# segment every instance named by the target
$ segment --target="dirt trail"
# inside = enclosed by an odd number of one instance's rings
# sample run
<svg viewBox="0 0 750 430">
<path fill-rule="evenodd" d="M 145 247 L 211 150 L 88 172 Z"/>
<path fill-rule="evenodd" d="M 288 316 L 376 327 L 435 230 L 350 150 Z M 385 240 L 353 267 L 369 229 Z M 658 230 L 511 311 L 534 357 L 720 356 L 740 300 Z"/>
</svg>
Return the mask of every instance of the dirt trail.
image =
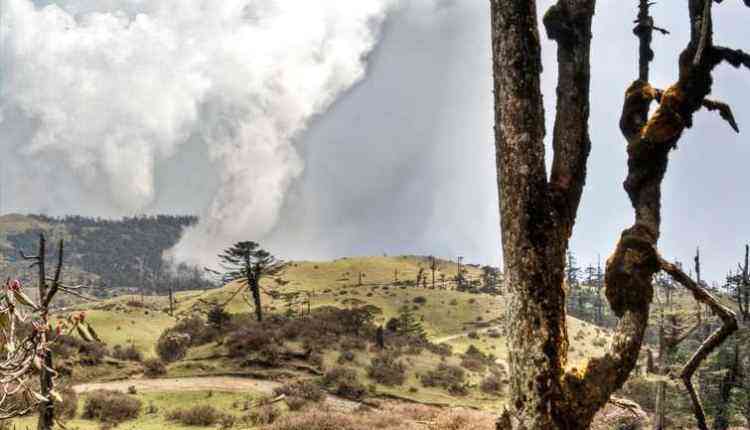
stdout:
<svg viewBox="0 0 750 430">
<path fill-rule="evenodd" d="M 280 387 L 281 383 L 273 381 L 241 377 L 187 377 L 183 378 L 145 379 L 131 379 L 119 381 L 81 384 L 73 386 L 74 391 L 79 394 L 103 389 L 124 392 L 128 392 L 130 387 L 134 387 L 138 393 L 164 392 L 210 391 L 238 393 L 251 392 L 266 394 L 273 394 L 274 389 Z M 359 407 L 359 403 L 334 396 L 328 395 L 326 401 L 331 406 L 339 410 L 351 411 Z"/>
<path fill-rule="evenodd" d="M 238 377 L 188 377 L 184 378 L 146 379 L 132 379 L 109 382 L 80 384 L 73 387 L 77 393 L 85 393 L 96 390 L 103 389 L 125 392 L 132 386 L 139 392 L 189 391 L 207 391 L 211 390 L 225 392 L 237 392 L 254 391 L 269 394 L 276 388 L 282 385 L 278 382 Z"/>
<path fill-rule="evenodd" d="M 447 342 L 464 337 L 467 337 L 470 333 L 474 332 L 480 334 L 485 333 L 491 330 L 500 330 L 500 325 L 496 326 L 492 326 L 480 329 L 472 330 L 465 331 L 465 332 L 433 339 L 432 342 L 435 343 L 443 343 Z"/>
</svg>

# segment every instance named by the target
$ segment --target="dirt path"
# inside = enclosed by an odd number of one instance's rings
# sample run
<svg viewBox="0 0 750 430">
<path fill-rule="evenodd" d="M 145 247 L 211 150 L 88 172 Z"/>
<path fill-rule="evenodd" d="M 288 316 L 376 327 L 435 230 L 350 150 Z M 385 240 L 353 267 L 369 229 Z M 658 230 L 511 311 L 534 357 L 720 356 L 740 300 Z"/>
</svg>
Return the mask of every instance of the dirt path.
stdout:
<svg viewBox="0 0 750 430">
<path fill-rule="evenodd" d="M 282 385 L 278 382 L 258 379 L 239 377 L 186 377 L 184 378 L 145 379 L 131 379 L 119 381 L 96 383 L 79 384 L 73 387 L 74 391 L 79 394 L 102 389 L 124 392 L 128 392 L 130 387 L 135 387 L 136 391 L 140 393 L 169 392 L 210 391 L 240 393 L 247 391 L 272 395 L 274 390 Z M 334 396 L 328 395 L 326 401 L 331 406 L 340 410 L 351 411 L 359 407 L 359 403 Z"/>
<path fill-rule="evenodd" d="M 236 377 L 188 377 L 186 378 L 144 379 L 132 379 L 109 382 L 81 384 L 73 387 L 77 393 L 85 393 L 96 390 L 103 389 L 125 392 L 132 386 L 139 392 L 191 391 L 208 391 L 235 392 L 255 391 L 270 395 L 276 387 L 282 386 L 278 382 Z"/>
<path fill-rule="evenodd" d="M 491 330 L 499 330 L 501 326 L 490 326 L 492 327 L 481 328 L 483 329 L 470 330 L 460 333 L 433 339 L 432 342 L 435 343 L 443 343 L 447 342 L 464 337 L 467 337 L 470 333 L 474 332 L 480 334 L 485 333 Z"/>
</svg>

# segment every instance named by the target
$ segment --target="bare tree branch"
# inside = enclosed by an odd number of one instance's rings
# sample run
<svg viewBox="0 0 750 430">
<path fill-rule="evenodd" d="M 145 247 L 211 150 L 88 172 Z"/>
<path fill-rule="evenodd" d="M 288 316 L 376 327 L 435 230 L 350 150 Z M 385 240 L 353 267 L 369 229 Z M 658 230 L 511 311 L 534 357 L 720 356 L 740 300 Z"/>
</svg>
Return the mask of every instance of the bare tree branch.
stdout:
<svg viewBox="0 0 750 430">
<path fill-rule="evenodd" d="M 739 128 L 732 111 L 730 106 L 728 104 L 718 101 L 711 100 L 707 98 L 703 100 L 703 107 L 710 111 L 718 111 L 722 119 L 728 122 L 729 124 L 735 132 L 739 133 Z"/>
<path fill-rule="evenodd" d="M 692 376 L 704 359 L 738 329 L 738 325 L 735 313 L 717 300 L 705 289 L 695 282 L 676 265 L 660 259 L 661 268 L 675 280 L 689 290 L 696 300 L 709 306 L 722 321 L 723 325 L 705 340 L 682 369 L 680 375 L 692 401 L 694 412 L 699 430 L 708 430 L 705 414 L 700 398 L 692 383 Z"/>
</svg>

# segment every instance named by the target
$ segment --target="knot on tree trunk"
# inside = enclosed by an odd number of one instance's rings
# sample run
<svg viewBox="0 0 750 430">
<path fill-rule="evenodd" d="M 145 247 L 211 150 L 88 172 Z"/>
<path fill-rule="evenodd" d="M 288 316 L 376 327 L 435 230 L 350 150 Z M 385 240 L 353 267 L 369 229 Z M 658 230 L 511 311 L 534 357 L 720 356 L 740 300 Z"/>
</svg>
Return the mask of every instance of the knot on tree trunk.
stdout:
<svg viewBox="0 0 750 430">
<path fill-rule="evenodd" d="M 608 301 L 615 315 L 622 317 L 626 311 L 641 312 L 647 312 L 653 297 L 653 287 L 651 282 L 654 274 L 660 270 L 658 253 L 654 245 L 655 239 L 649 229 L 637 225 L 624 231 L 613 254 L 607 261 L 605 280 L 605 293 Z"/>
<path fill-rule="evenodd" d="M 583 41 L 590 39 L 590 24 L 594 11 L 594 1 L 583 1 L 575 2 L 572 6 L 563 1 L 559 1 L 547 10 L 543 17 L 543 23 L 548 37 L 552 40 L 554 40 L 563 47 L 566 48 L 579 44 Z"/>
</svg>

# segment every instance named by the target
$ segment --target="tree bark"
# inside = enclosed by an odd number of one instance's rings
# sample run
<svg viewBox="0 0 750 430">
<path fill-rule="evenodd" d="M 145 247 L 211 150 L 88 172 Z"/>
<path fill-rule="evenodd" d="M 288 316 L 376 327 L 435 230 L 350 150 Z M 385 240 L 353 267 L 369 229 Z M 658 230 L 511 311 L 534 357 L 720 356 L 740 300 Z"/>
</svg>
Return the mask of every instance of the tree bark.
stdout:
<svg viewBox="0 0 750 430">
<path fill-rule="evenodd" d="M 585 166 L 590 147 L 588 134 L 589 90 L 589 57 L 594 1 L 561 1 L 544 16 L 549 37 L 559 42 L 558 108 L 553 139 L 555 153 L 550 181 L 547 180 L 544 152 L 544 112 L 540 88 L 541 54 L 535 2 L 508 2 L 492 0 L 493 67 L 495 80 L 495 122 L 505 287 L 509 294 L 507 310 L 509 361 L 511 380 L 511 407 L 498 424 L 498 428 L 559 429 L 586 428 L 587 424 L 569 416 L 561 405 L 565 402 L 562 383 L 568 343 L 565 319 L 564 268 L 567 248 L 585 179 Z"/>
<path fill-rule="evenodd" d="M 53 388 L 53 379 L 50 369 L 52 369 L 52 354 L 49 348 L 45 348 L 40 371 L 40 392 L 46 399 L 41 402 L 39 406 L 39 415 L 37 425 L 37 430 L 51 430 L 54 425 L 54 401 L 49 394 Z M 46 279 L 45 259 L 46 255 L 46 241 L 43 235 L 41 235 L 38 253 L 38 273 L 39 281 L 38 288 L 39 300 L 41 304 L 42 320 L 46 322 L 48 318 L 48 310 L 49 302 L 47 301 L 48 293 L 48 289 Z M 40 342 L 45 345 L 47 344 L 47 337 L 45 332 L 42 332 Z M 60 265 L 58 266 L 58 273 L 56 276 L 56 283 L 59 276 Z M 62 254 L 62 245 L 60 251 Z"/>
<path fill-rule="evenodd" d="M 262 322 L 263 318 L 262 311 L 261 300 L 260 287 L 258 281 L 250 281 L 250 288 L 255 308 L 256 318 L 258 322 Z"/>
<path fill-rule="evenodd" d="M 657 250 L 661 220 L 661 185 L 668 166 L 668 155 L 675 147 L 683 131 L 692 125 L 692 115 L 702 107 L 717 111 L 737 130 L 729 107 L 706 99 L 712 88 L 711 70 L 721 61 L 750 67 L 750 56 L 742 52 L 712 45 L 711 0 L 689 0 L 691 39 L 679 58 L 679 80 L 664 92 L 648 84 L 648 65 L 654 56 L 650 48 L 651 33 L 657 29 L 648 15 L 649 1 L 640 0 L 645 19 L 639 19 L 636 34 L 641 39 L 639 77 L 626 91 L 620 127 L 627 141 L 628 171 L 624 186 L 635 212 L 635 224 L 623 231 L 612 255 L 606 262 L 605 295 L 618 321 L 610 350 L 602 357 L 591 359 L 585 369 L 566 369 L 568 340 L 565 322 L 565 293 L 563 285 L 565 257 L 586 177 L 586 163 L 590 148 L 588 132 L 591 24 L 595 0 L 560 0 L 545 13 L 544 22 L 548 36 L 557 42 L 558 78 L 556 114 L 552 145 L 554 150 L 551 174 L 547 180 L 544 143 L 544 113 L 540 86 L 541 54 L 535 1 L 514 2 L 491 0 L 497 164 L 505 280 L 509 296 L 507 311 L 511 403 L 497 423 L 497 429 L 564 430 L 588 428 L 596 412 L 607 402 L 612 392 L 621 387 L 635 366 L 646 328 L 653 294 L 652 277 L 664 266 Z M 657 100 L 660 108 L 649 118 L 649 107 Z"/>
</svg>

